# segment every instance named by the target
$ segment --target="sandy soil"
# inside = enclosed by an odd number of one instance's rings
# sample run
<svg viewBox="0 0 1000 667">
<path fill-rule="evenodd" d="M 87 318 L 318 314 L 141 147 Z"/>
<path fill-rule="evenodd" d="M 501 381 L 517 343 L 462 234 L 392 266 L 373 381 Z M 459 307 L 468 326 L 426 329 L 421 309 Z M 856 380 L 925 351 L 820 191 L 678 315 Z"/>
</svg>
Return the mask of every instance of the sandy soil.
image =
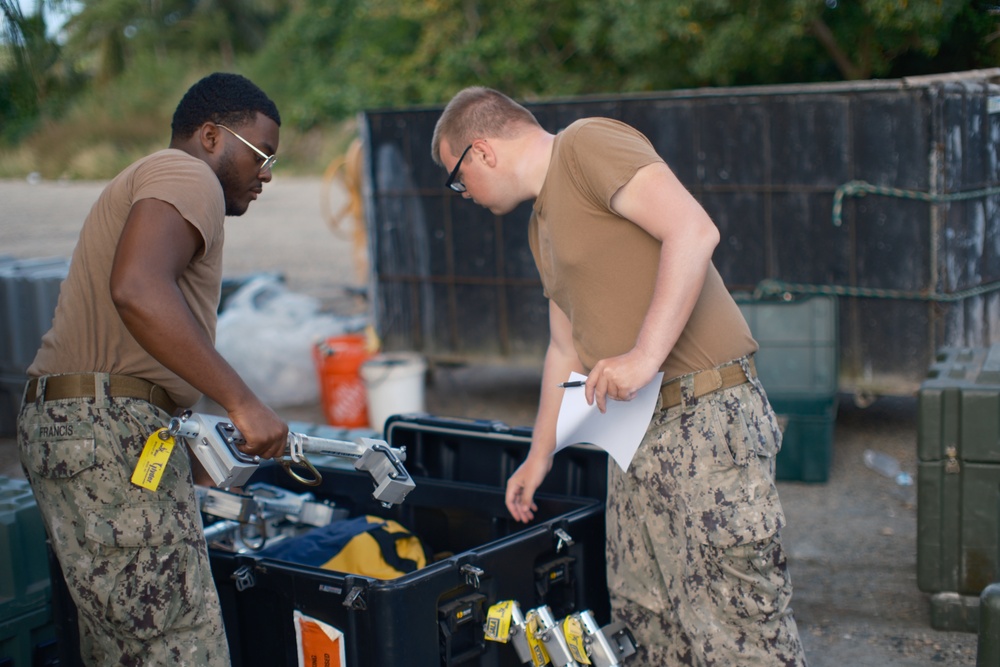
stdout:
<svg viewBox="0 0 1000 667">
<path fill-rule="evenodd" d="M 815 667 L 913 667 L 925 665 L 975 665 L 976 635 L 936 631 L 929 626 L 929 598 L 916 586 L 916 508 L 898 493 L 892 482 L 864 468 L 861 454 L 868 447 L 895 455 L 912 475 L 916 474 L 916 398 L 883 398 L 862 410 L 846 395 L 840 401 L 829 482 L 820 484 L 778 483 L 788 522 L 784 537 L 795 587 L 794 610 L 810 663 Z M 336 188 L 327 188 L 319 178 L 283 178 L 279 175 L 244 217 L 227 221 L 226 276 L 241 276 L 260 271 L 281 272 L 291 290 L 315 296 L 330 310 L 357 313 L 360 304 L 352 291 L 359 285 L 350 233 L 335 233 L 322 214 L 324 200 L 336 209 L 344 194 Z M 81 221 L 103 185 L 99 183 L 37 183 L 0 180 L 0 201 L 4 202 L 0 230 L 0 254 L 25 258 L 71 255 Z M 532 423 L 539 376 L 535 371 L 513 368 L 436 368 L 426 394 L 427 411 L 443 416 L 501 420 L 515 426 Z M 12 439 L 0 439 L 0 476 L 21 476 Z M 323 422 L 318 404 L 281 409 L 286 419 Z"/>
</svg>

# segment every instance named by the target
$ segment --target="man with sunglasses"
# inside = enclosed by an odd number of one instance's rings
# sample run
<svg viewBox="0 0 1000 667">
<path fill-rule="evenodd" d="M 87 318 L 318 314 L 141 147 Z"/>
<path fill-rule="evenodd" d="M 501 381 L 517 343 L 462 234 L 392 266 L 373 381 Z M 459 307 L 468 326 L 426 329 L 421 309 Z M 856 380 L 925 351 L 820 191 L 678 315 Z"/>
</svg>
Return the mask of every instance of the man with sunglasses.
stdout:
<svg viewBox="0 0 1000 667">
<path fill-rule="evenodd" d="M 288 426 L 256 396 L 213 347 L 220 296 L 225 216 L 241 216 L 270 180 L 279 138 L 280 115 L 274 103 L 256 85 L 238 74 L 214 73 L 191 86 L 174 111 L 170 147 L 136 161 L 108 184 L 84 221 L 52 323 L 30 368 L 18 425 L 19 454 L 79 616 L 81 660 L 87 665 L 230 665 L 218 596 L 212 578 L 187 450 L 176 445 L 154 491 L 130 482 L 146 441 L 166 425 L 175 410 L 192 406 L 204 394 L 223 407 L 246 438 L 245 453 L 271 459 L 284 451 Z"/>
<path fill-rule="evenodd" d="M 791 585 L 778 532 L 785 522 L 774 482 L 774 460 L 782 440 L 775 416 L 756 376 L 753 355 L 758 347 L 711 259 L 720 236 L 716 226 L 640 132 L 618 121 L 600 118 L 580 119 L 555 135 L 544 130 L 529 110 L 497 91 L 478 87 L 462 90 L 448 104 L 437 123 L 432 141 L 432 158 L 449 172 L 445 186 L 501 216 L 525 201 L 534 201 L 528 239 L 549 303 L 550 339 L 544 361 L 540 401 L 528 457 L 507 481 L 506 504 L 514 519 L 527 523 L 535 517 L 534 494 L 551 468 L 559 407 L 565 390 L 559 386 L 573 371 L 586 374 L 585 399 L 604 413 L 609 400 L 629 401 L 662 370 L 665 381 L 641 445 L 626 472 L 609 458 L 606 552 L 609 589 L 614 617 L 630 627 L 640 644 L 635 667 L 750 665 L 802 666 L 805 660 L 790 605 Z"/>
</svg>

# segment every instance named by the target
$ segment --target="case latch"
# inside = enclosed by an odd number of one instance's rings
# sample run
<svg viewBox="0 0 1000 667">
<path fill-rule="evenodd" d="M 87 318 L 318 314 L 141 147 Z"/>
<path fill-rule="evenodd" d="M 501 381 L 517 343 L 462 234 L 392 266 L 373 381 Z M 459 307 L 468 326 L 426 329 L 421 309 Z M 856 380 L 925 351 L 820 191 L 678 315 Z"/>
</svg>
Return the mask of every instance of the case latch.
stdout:
<svg viewBox="0 0 1000 667">
<path fill-rule="evenodd" d="M 360 586 L 353 586 L 350 590 L 344 600 L 343 606 L 349 609 L 357 611 L 364 611 L 367 607 L 364 599 L 362 596 L 365 590 Z"/>
<path fill-rule="evenodd" d="M 466 584 L 476 589 L 479 589 L 481 584 L 480 579 L 484 574 L 484 570 L 471 564 L 466 564 L 461 566 L 460 570 L 464 575 Z"/>
<path fill-rule="evenodd" d="M 573 538 L 562 528 L 555 528 L 554 533 L 557 539 L 556 552 L 559 553 L 565 548 L 571 547 L 575 544 Z"/>
<path fill-rule="evenodd" d="M 950 446 L 945 449 L 945 454 L 947 458 L 944 469 L 946 474 L 958 474 L 960 471 L 960 465 L 957 456 L 957 448 L 954 446 Z"/>
<path fill-rule="evenodd" d="M 231 578 L 234 580 L 237 591 L 241 592 L 253 587 L 255 584 L 255 578 L 251 566 L 247 565 L 243 565 L 237 569 L 232 573 Z"/>
</svg>

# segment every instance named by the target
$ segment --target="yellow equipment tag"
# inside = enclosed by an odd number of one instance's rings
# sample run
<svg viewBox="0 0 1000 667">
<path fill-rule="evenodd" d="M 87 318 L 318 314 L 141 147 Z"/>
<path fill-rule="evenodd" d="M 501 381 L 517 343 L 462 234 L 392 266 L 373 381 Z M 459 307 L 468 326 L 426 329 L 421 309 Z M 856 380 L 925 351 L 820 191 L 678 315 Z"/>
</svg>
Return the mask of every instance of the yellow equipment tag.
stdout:
<svg viewBox="0 0 1000 667">
<path fill-rule="evenodd" d="M 584 633 L 583 626 L 580 620 L 577 616 L 571 615 L 565 618 L 562 629 L 572 658 L 578 663 L 586 665 L 592 664 L 587 655 L 584 639 Z"/>
<path fill-rule="evenodd" d="M 160 482 L 163 473 L 175 444 L 173 436 L 168 435 L 167 429 L 161 429 L 149 437 L 146 442 L 136 467 L 131 478 L 132 483 L 152 491 L 156 491 Z"/>
<path fill-rule="evenodd" d="M 508 641 L 510 634 L 510 627 L 513 611 L 514 600 L 506 600 L 493 605 L 489 608 L 484 630 L 486 639 L 490 641 L 505 643 Z"/>
<path fill-rule="evenodd" d="M 527 639 L 533 667 L 543 667 L 550 663 L 550 658 L 545 647 L 543 642 L 536 635 L 539 624 L 539 618 L 536 611 L 532 610 L 527 613 L 525 622 Z"/>
</svg>

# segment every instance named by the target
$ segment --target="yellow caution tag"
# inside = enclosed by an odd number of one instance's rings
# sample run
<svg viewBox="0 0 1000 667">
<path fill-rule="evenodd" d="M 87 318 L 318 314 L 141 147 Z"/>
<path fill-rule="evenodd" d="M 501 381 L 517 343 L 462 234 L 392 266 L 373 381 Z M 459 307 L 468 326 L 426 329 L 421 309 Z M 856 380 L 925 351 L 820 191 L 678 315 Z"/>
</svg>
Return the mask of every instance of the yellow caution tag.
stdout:
<svg viewBox="0 0 1000 667">
<path fill-rule="evenodd" d="M 131 478 L 132 483 L 152 491 L 156 491 L 160 482 L 163 473 L 175 444 L 173 436 L 167 435 L 167 429 L 161 429 L 149 437 L 146 442 L 136 467 Z"/>
<path fill-rule="evenodd" d="M 535 610 L 530 610 L 527 615 L 525 622 L 527 639 L 533 667 L 543 667 L 551 661 L 543 642 L 535 635 L 538 631 L 539 622 L 539 618 Z"/>
<path fill-rule="evenodd" d="M 565 639 L 566 639 L 569 651 L 573 660 L 580 664 L 588 665 L 592 664 L 588 657 L 584 640 L 584 631 L 583 626 L 580 620 L 577 616 L 571 615 L 565 618 L 562 628 Z"/>
<path fill-rule="evenodd" d="M 513 611 L 514 600 L 507 600 L 492 605 L 488 610 L 486 622 L 484 630 L 486 639 L 490 641 L 505 643 L 508 641 L 510 634 L 510 627 Z"/>
</svg>

